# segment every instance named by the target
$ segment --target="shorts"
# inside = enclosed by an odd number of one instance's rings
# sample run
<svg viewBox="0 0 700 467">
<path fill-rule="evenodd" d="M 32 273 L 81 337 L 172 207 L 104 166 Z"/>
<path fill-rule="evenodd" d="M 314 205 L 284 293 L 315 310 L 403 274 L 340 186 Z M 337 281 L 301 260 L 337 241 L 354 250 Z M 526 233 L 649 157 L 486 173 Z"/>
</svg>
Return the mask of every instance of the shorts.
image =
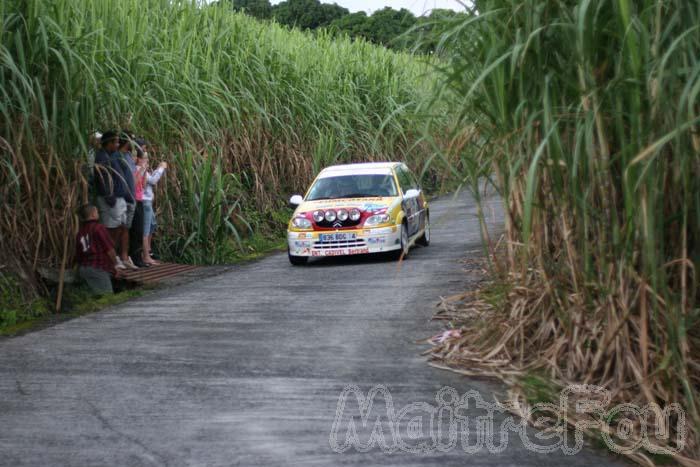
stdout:
<svg viewBox="0 0 700 467">
<path fill-rule="evenodd" d="M 143 201 L 143 235 L 146 236 L 152 235 L 155 231 L 157 226 L 155 211 L 154 212 L 152 201 Z"/>
<path fill-rule="evenodd" d="M 79 275 L 88 285 L 95 294 L 100 295 L 113 294 L 113 290 L 111 280 L 111 275 L 107 272 L 103 270 L 91 267 L 83 266 L 79 266 Z"/>
<path fill-rule="evenodd" d="M 124 198 L 116 198 L 114 206 L 109 206 L 103 197 L 97 197 L 97 205 L 100 216 L 100 221 L 106 228 L 111 229 L 117 228 L 126 225 L 127 221 L 127 205 Z"/>
<path fill-rule="evenodd" d="M 130 229 L 132 225 L 134 219 L 136 207 L 136 203 L 126 203 L 126 221 L 125 226 L 126 224 L 127 229 Z"/>
</svg>

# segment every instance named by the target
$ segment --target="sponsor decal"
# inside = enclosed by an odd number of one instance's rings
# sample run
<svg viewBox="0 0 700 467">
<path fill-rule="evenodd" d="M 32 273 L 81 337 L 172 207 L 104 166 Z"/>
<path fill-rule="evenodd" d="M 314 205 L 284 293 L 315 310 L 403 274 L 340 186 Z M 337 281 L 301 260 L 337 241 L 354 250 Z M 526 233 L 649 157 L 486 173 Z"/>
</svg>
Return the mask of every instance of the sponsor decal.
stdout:
<svg viewBox="0 0 700 467">
<path fill-rule="evenodd" d="M 304 204 L 299 211 L 300 215 L 304 215 L 308 218 L 311 213 L 316 210 L 337 209 L 343 208 L 348 209 L 356 208 L 368 212 L 379 212 L 390 209 L 401 201 L 399 197 L 389 197 L 383 198 L 379 198 L 361 198 L 317 201 L 311 201 Z"/>
<path fill-rule="evenodd" d="M 359 208 L 362 210 L 372 213 L 380 213 L 380 211 L 386 212 L 385 211 L 387 210 L 387 206 L 385 204 L 371 203 L 365 203 L 364 205 Z"/>
<path fill-rule="evenodd" d="M 368 233 L 368 234 L 373 235 L 380 235 L 389 234 L 393 232 L 397 232 L 395 227 L 385 227 L 383 228 L 371 229 Z"/>
<path fill-rule="evenodd" d="M 307 213 L 317 209 L 329 209 L 355 207 L 359 207 L 363 205 L 375 205 L 381 207 L 386 207 L 388 203 L 394 200 L 394 197 L 382 198 L 381 197 L 375 198 L 366 198 L 347 198 L 335 200 L 311 201 L 306 202 L 301 208 L 300 212 L 305 212 Z"/>
<path fill-rule="evenodd" d="M 339 256 L 361 254 L 365 254 L 370 252 L 368 248 L 363 248 L 338 249 L 320 250 L 316 250 L 312 251 L 311 255 L 317 257 L 326 256 Z"/>
</svg>

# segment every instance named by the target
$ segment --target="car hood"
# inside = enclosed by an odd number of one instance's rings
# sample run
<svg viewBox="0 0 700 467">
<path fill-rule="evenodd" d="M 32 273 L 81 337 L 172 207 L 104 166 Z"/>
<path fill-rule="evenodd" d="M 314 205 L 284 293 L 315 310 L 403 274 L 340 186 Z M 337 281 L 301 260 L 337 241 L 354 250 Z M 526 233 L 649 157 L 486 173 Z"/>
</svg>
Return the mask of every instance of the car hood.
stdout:
<svg viewBox="0 0 700 467">
<path fill-rule="evenodd" d="M 364 197 L 362 198 L 347 198 L 328 200 L 305 201 L 297 208 L 296 213 L 308 212 L 318 210 L 349 208 L 356 208 L 362 211 L 374 211 L 385 210 L 400 202 L 400 197 L 378 197 L 368 198 Z"/>
</svg>

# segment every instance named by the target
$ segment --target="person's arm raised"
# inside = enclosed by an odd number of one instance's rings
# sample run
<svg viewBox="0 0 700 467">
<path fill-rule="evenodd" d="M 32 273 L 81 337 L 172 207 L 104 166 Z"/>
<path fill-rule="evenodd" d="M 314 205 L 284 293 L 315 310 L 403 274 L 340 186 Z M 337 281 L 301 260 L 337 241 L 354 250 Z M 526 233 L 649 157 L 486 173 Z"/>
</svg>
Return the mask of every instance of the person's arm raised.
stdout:
<svg viewBox="0 0 700 467">
<path fill-rule="evenodd" d="M 149 175 L 147 175 L 147 180 L 148 184 L 152 185 L 156 185 L 157 184 L 167 168 L 167 164 L 166 162 L 162 162 L 154 172 L 153 172 Z"/>
</svg>

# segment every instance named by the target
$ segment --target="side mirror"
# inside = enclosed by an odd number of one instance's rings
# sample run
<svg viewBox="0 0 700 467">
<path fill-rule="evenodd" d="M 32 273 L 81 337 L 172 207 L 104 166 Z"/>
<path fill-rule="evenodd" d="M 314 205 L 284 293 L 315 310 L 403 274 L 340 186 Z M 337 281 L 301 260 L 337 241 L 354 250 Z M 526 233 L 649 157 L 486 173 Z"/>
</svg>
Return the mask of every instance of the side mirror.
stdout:
<svg viewBox="0 0 700 467">
<path fill-rule="evenodd" d="M 408 189 L 404 195 L 405 200 L 406 199 L 419 197 L 420 191 L 416 189 Z"/>
<path fill-rule="evenodd" d="M 301 204 L 303 203 L 303 197 L 299 195 L 294 195 L 289 199 L 289 203 L 290 207 L 295 208 Z"/>
</svg>

